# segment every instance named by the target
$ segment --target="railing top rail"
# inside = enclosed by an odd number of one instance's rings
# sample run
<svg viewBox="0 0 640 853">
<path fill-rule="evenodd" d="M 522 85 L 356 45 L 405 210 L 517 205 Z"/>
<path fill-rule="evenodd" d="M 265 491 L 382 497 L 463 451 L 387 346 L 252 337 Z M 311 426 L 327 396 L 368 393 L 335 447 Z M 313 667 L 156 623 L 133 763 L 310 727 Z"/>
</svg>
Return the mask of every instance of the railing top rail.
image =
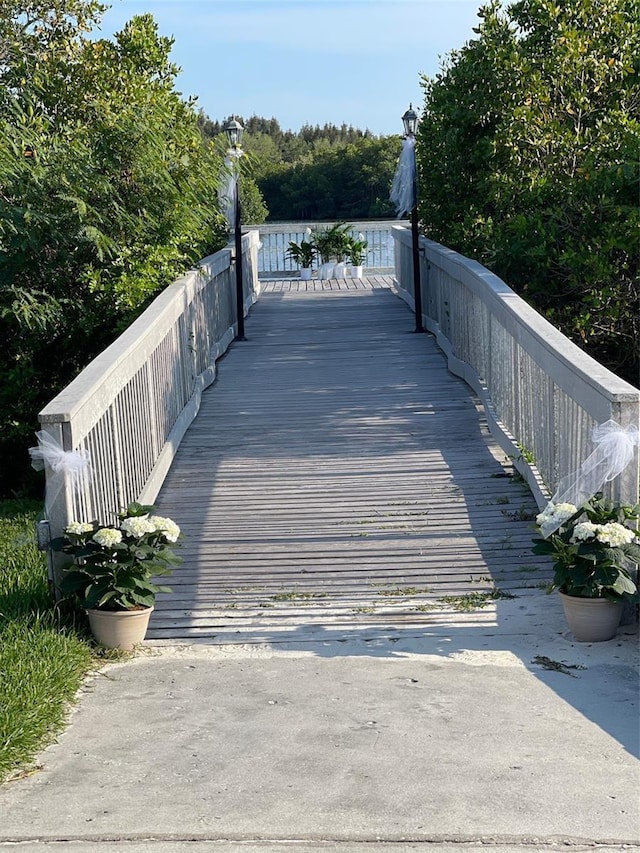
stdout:
<svg viewBox="0 0 640 853">
<path fill-rule="evenodd" d="M 435 258 L 449 274 L 460 280 L 474 292 L 490 303 L 491 312 L 503 323 L 512 325 L 514 334 L 535 359 L 552 375 L 559 386 L 566 387 L 567 392 L 575 396 L 577 391 L 576 380 L 595 391 L 610 402 L 634 402 L 640 400 L 640 391 L 605 367 L 575 344 L 518 295 L 501 279 L 481 264 L 425 237 L 421 237 L 421 246 L 431 261 Z M 405 229 L 395 226 L 394 235 L 404 243 L 411 244 L 411 234 Z M 535 343 L 535 347 L 526 346 L 526 338 Z"/>
<path fill-rule="evenodd" d="M 149 353 L 142 349 L 145 341 L 155 341 L 164 330 L 169 328 L 179 311 L 175 303 L 189 287 L 193 287 L 197 276 L 196 271 L 191 271 L 165 289 L 154 301 L 113 343 L 97 356 L 40 412 L 39 417 L 41 423 L 70 421 L 98 390 L 103 391 L 111 375 L 123 369 L 132 376 Z M 119 377 L 119 381 L 126 381 Z"/>
<path fill-rule="evenodd" d="M 171 284 L 157 296 L 149 307 L 107 348 L 94 359 L 55 397 L 40 412 L 39 419 L 42 424 L 58 422 L 70 422 L 86 406 L 93 403 L 94 398 L 100 396 L 100 407 L 115 399 L 119 390 L 140 368 L 198 290 L 210 279 L 230 268 L 232 261 L 232 252 L 230 248 L 226 248 L 198 262 L 198 266 Z M 243 239 L 258 243 L 258 233 L 253 231 L 243 235 Z"/>
<path fill-rule="evenodd" d="M 380 230 L 389 229 L 397 225 L 407 225 L 410 220 L 386 219 L 359 220 L 357 221 L 345 220 L 315 220 L 311 221 L 297 220 L 291 220 L 280 222 L 270 222 L 257 225 L 248 226 L 249 228 L 258 230 L 262 233 L 287 233 L 292 230 L 299 230 L 303 232 L 308 227 L 312 229 L 316 227 L 321 228 L 330 226 L 339 222 L 344 222 L 354 230 L 359 231 L 382 229 Z"/>
</svg>

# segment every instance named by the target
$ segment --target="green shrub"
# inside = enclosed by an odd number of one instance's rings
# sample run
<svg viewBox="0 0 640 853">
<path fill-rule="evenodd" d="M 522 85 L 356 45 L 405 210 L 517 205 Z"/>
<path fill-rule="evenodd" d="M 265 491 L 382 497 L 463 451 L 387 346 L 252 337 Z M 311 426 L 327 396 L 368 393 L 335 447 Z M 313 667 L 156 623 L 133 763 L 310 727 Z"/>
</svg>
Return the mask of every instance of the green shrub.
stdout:
<svg viewBox="0 0 640 853">
<path fill-rule="evenodd" d="M 157 293 L 197 261 L 226 243 L 226 224 L 215 206 L 222 157 L 201 134 L 195 108 L 174 89 L 178 68 L 170 62 L 171 39 L 159 36 L 151 15 L 135 16 L 112 41 L 84 37 L 84 24 L 99 17 L 101 6 L 85 0 L 58 0 L 67 17 L 52 16 L 46 4 L 33 3 L 31 24 L 26 26 L 21 16 L 24 4 L 7 0 L 0 21 L 0 41 L 10 53 L 11 61 L 0 65 L 0 338 L 7 343 L 0 353 L 0 455 L 0 495 L 10 495 L 24 486 L 28 465 L 27 448 L 33 441 L 38 411 L 137 316 Z"/>
<path fill-rule="evenodd" d="M 418 131 L 418 157 L 420 172 L 420 216 L 428 236 L 486 264 L 573 340 L 614 371 L 634 384 L 638 383 L 640 320 L 637 308 L 640 261 L 638 250 L 640 163 L 640 125 L 638 121 L 640 33 L 635 0 L 568 0 L 562 3 L 543 0 L 520 0 L 502 9 L 499 0 L 493 0 L 480 10 L 481 22 L 474 39 L 449 57 L 441 72 L 433 79 L 424 78 L 425 110 Z"/>
</svg>

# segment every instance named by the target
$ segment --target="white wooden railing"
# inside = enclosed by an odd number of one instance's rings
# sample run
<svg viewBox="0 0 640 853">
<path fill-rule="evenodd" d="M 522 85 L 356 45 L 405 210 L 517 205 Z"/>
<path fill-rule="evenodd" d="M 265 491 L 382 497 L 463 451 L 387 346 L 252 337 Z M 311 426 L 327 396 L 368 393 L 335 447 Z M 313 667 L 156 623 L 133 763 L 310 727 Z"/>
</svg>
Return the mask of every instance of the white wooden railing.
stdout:
<svg viewBox="0 0 640 853">
<path fill-rule="evenodd" d="M 297 269 L 297 264 L 285 255 L 290 241 L 300 242 L 304 237 L 306 228 L 326 228 L 336 223 L 330 222 L 298 222 L 296 223 L 268 223 L 251 227 L 259 230 L 261 245 L 258 256 L 258 271 L 261 276 L 267 278 L 286 277 L 292 275 Z M 350 232 L 355 236 L 362 232 L 368 244 L 363 265 L 366 270 L 372 273 L 392 272 L 394 266 L 392 229 L 400 220 L 368 220 L 348 222 Z"/>
<path fill-rule="evenodd" d="M 76 491 L 64 475 L 47 470 L 47 508 L 51 536 L 58 536 L 70 520 L 113 522 L 114 514 L 134 499 L 149 504 L 155 500 L 181 439 L 198 410 L 202 392 L 216 377 L 216 360 L 234 339 L 237 326 L 234 264 L 229 247 L 208 258 L 161 293 L 149 308 L 40 413 L 41 429 L 65 450 L 88 451 L 92 473 Z M 527 479 L 541 507 L 562 475 L 577 469 L 591 449 L 591 428 L 611 418 L 624 426 L 640 422 L 640 392 L 582 352 L 482 265 L 421 237 L 421 265 L 423 324 L 435 335 L 453 373 L 463 377 L 483 401 L 494 437 Z M 411 305 L 413 284 L 410 230 L 394 226 L 396 278 L 400 295 Z M 244 313 L 258 297 L 258 232 L 252 231 L 243 236 Z M 637 459 L 614 484 L 614 496 L 635 503 L 638 494 L 639 468 Z"/>
<path fill-rule="evenodd" d="M 154 501 L 184 433 L 198 411 L 202 392 L 216 377 L 216 360 L 234 339 L 237 327 L 235 262 L 229 247 L 201 261 L 197 267 L 169 286 L 117 340 L 86 367 L 39 415 L 41 428 L 66 451 L 87 451 L 90 459 L 90 472 L 79 488 L 73 488 L 70 477 L 47 470 L 47 510 L 50 535 L 59 536 L 70 520 L 114 522 L 115 514 L 134 499 L 148 504 Z M 243 236 L 244 313 L 257 298 L 259 287 L 257 268 L 258 233 L 251 231 Z"/>
<path fill-rule="evenodd" d="M 591 437 L 594 426 L 612 418 L 622 426 L 640 425 L 640 391 L 612 373 L 577 347 L 484 266 L 421 236 L 420 241 L 421 287 L 424 327 L 435 335 L 448 360 L 449 369 L 468 383 L 483 401 L 493 435 L 528 481 L 540 507 L 544 505 L 561 477 L 577 469 L 593 449 Z M 413 286 L 411 234 L 407 229 L 394 228 L 396 276 L 399 293 L 413 308 Z M 609 487 L 610 496 L 632 503 L 638 501 L 639 485 L 638 453 L 633 462 Z"/>
</svg>

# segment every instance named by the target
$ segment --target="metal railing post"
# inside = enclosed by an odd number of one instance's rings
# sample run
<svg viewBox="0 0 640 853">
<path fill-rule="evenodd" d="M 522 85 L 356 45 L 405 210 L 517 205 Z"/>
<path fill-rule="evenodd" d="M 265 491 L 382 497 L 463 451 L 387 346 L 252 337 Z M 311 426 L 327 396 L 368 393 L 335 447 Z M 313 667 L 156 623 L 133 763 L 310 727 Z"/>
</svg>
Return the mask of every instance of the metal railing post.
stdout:
<svg viewBox="0 0 640 853">
<path fill-rule="evenodd" d="M 411 214 L 412 252 L 413 274 L 413 281 L 415 312 L 415 332 L 420 333 L 424 332 L 422 312 L 421 277 L 419 250 L 418 212 L 417 206 L 412 209 Z"/>
<path fill-rule="evenodd" d="M 235 188 L 235 259 L 236 291 L 237 327 L 237 340 L 245 341 L 244 322 L 244 298 L 243 275 L 242 239 L 241 228 L 241 214 L 239 184 L 239 175 L 236 173 Z"/>
</svg>

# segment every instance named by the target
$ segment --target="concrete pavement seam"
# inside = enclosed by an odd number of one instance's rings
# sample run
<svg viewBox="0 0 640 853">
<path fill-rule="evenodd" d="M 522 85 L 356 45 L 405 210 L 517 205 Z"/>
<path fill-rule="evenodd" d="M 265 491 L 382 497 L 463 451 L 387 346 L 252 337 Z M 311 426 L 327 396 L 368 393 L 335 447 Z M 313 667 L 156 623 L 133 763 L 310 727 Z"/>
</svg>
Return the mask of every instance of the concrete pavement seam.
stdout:
<svg viewBox="0 0 640 853">
<path fill-rule="evenodd" d="M 261 844 L 270 845 L 295 843 L 321 846 L 329 844 L 372 845 L 407 843 L 429 846 L 447 844 L 461 846 L 482 845 L 488 848 L 509 845 L 516 849 L 537 848 L 595 850 L 604 848 L 631 851 L 640 851 L 640 840 L 635 841 L 622 839 L 589 839 L 578 837 L 552 836 L 547 837 L 502 835 L 478 836 L 443 834 L 425 836 L 415 835 L 375 836 L 351 836 L 339 835 L 271 837 L 240 834 L 211 835 L 204 833 L 170 834 L 125 834 L 61 835 L 51 836 L 47 835 L 0 837 L 0 845 L 32 843 L 63 844 L 74 842 L 102 844 L 167 843 L 232 843 L 240 845 Z"/>
</svg>

